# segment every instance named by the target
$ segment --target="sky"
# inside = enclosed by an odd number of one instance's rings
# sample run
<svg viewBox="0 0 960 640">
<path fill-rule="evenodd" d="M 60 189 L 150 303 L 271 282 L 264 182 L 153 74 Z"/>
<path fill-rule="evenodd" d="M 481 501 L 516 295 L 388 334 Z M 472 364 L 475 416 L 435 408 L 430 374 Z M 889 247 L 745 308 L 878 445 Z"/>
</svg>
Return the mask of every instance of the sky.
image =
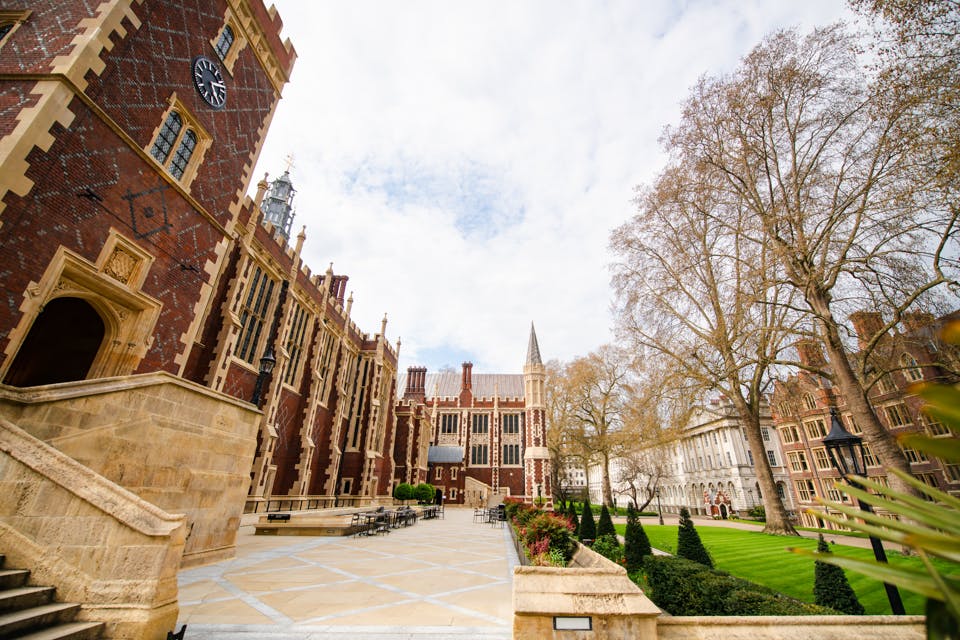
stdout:
<svg viewBox="0 0 960 640">
<path fill-rule="evenodd" d="M 457 0 L 360 0 L 348 2 L 274 0 L 299 57 L 276 112 L 251 183 L 251 196 L 264 172 L 278 178 L 293 155 L 290 174 L 296 189 L 294 235 L 305 225 L 304 260 L 316 274 L 332 263 L 335 273 L 348 275 L 354 302 L 351 315 L 363 332 L 378 333 L 384 313 L 388 314 L 387 340 L 401 339 L 400 370 L 421 365 L 432 371 L 471 360 L 477 373 L 522 372 L 532 321 L 544 359 L 572 360 L 612 340 L 609 234 L 635 213 L 634 189 L 653 180 L 666 159 L 658 140 L 665 126 L 678 122 L 683 101 L 700 76 L 728 73 L 766 34 L 780 28 L 809 29 L 851 17 L 844 0 Z"/>
</svg>

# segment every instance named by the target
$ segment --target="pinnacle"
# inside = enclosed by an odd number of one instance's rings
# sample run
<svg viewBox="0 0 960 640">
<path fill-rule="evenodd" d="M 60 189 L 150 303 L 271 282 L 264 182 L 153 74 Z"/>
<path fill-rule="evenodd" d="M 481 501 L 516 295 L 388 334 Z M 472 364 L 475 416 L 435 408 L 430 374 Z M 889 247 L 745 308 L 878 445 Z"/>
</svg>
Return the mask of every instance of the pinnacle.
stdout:
<svg viewBox="0 0 960 640">
<path fill-rule="evenodd" d="M 526 359 L 526 364 L 531 365 L 529 364 L 541 365 L 542 363 L 539 347 L 533 323 L 531 321 L 531 328 L 527 354 Z"/>
</svg>

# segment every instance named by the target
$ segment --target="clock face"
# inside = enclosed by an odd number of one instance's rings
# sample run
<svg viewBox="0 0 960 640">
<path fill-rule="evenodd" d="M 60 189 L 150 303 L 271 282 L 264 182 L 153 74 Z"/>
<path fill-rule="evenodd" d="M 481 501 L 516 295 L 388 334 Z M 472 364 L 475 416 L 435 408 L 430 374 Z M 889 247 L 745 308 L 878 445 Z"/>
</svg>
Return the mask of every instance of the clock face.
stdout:
<svg viewBox="0 0 960 640">
<path fill-rule="evenodd" d="M 218 65 L 204 56 L 199 56 L 194 59 L 192 64 L 194 84 L 200 94 L 209 105 L 216 109 L 222 108 L 226 100 L 226 86 Z"/>
</svg>

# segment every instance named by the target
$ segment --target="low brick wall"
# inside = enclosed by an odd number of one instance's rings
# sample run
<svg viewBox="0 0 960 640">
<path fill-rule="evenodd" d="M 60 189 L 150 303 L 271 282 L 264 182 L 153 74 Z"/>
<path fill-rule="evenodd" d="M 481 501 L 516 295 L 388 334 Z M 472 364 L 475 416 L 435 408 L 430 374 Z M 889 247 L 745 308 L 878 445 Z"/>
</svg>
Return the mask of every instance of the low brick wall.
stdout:
<svg viewBox="0 0 960 640">
<path fill-rule="evenodd" d="M 55 586 L 58 601 L 82 603 L 79 619 L 106 622 L 105 638 L 140 640 L 161 640 L 174 628 L 178 615 L 176 578 L 185 540 L 185 520 L 183 515 L 172 515 L 126 491 L 0 417 L 0 549 L 7 557 L 7 566 L 31 570 L 30 584 Z"/>
<path fill-rule="evenodd" d="M 193 566 L 233 557 L 256 445 L 256 435 L 261 414 L 248 404 L 164 372 L 75 382 L 20 389 L 0 385 L 0 415 L 92 470 L 167 511 L 186 514 L 187 535 L 182 566 Z"/>
</svg>

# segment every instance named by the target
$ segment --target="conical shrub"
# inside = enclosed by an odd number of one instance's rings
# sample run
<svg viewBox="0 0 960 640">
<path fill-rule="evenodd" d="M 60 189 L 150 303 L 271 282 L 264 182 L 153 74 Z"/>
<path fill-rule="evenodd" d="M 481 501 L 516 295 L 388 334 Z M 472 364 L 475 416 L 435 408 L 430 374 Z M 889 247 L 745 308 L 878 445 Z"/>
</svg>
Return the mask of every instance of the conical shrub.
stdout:
<svg viewBox="0 0 960 640">
<path fill-rule="evenodd" d="M 713 568 L 713 563 L 696 530 L 688 510 L 685 507 L 680 509 L 680 521 L 678 535 L 677 555 Z"/>
<path fill-rule="evenodd" d="M 603 504 L 597 525 L 597 537 L 610 536 L 616 537 L 616 531 L 610 514 L 606 505 Z"/>
<path fill-rule="evenodd" d="M 817 605 L 831 608 L 850 615 L 863 615 L 865 610 L 858 599 L 841 567 L 819 561 L 815 561 L 814 597 Z M 820 533 L 817 552 L 830 553 L 830 548 Z"/>
<path fill-rule="evenodd" d="M 639 520 L 639 514 L 631 502 L 628 506 L 624 550 L 625 564 L 627 571 L 632 573 L 641 569 L 644 556 L 652 554 L 651 544 Z"/>
<path fill-rule="evenodd" d="M 578 536 L 580 540 L 594 540 L 597 538 L 596 531 L 596 524 L 592 513 L 592 509 L 588 496 L 583 504 L 583 511 L 578 532 Z"/>
<path fill-rule="evenodd" d="M 578 537 L 580 522 L 575 506 L 572 500 L 567 502 L 567 512 L 566 514 L 573 526 L 573 536 Z"/>
</svg>

